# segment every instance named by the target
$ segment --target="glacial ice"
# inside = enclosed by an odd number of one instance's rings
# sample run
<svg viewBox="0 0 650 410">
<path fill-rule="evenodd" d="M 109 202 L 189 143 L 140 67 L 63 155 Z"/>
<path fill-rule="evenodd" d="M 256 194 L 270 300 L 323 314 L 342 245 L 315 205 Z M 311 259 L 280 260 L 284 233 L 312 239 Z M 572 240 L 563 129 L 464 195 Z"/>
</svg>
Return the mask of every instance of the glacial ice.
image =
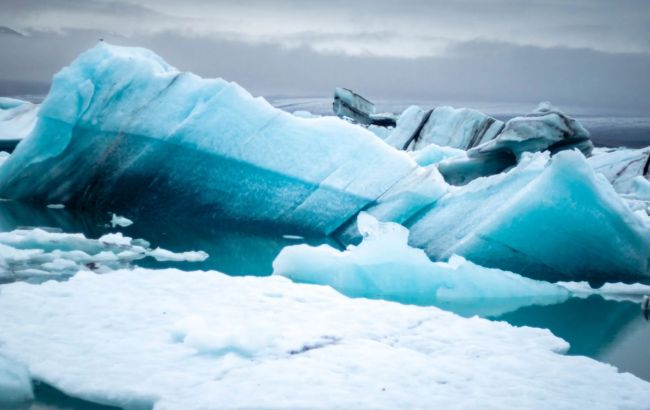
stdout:
<svg viewBox="0 0 650 410">
<path fill-rule="evenodd" d="M 376 114 L 375 110 L 375 106 L 372 102 L 348 89 L 337 87 L 334 92 L 333 112 L 339 117 L 352 120 L 353 122 L 370 126 L 395 127 L 395 119 L 393 115 L 389 114 Z"/>
<path fill-rule="evenodd" d="M 284 277 L 231 277 L 215 272 L 134 269 L 117 271 L 102 275 L 84 271 L 65 282 L 48 282 L 38 285 L 19 283 L 0 286 L 0 352 L 29 369 L 31 377 L 49 384 L 74 397 L 129 408 L 179 409 L 232 408 L 510 408 L 608 409 L 612 408 L 645 409 L 650 399 L 650 384 L 630 374 L 617 372 L 615 368 L 584 357 L 561 355 L 569 346 L 545 329 L 522 327 L 476 318 L 463 318 L 433 307 L 426 308 L 373 300 L 347 298 L 326 287 L 292 283 Z"/>
<path fill-rule="evenodd" d="M 362 213 L 358 216 L 357 226 L 363 238 L 358 246 L 350 245 L 344 252 L 327 245 L 315 247 L 307 245 L 297 245 L 284 248 L 273 262 L 274 274 L 285 276 L 295 281 L 314 284 L 329 285 L 349 296 L 379 298 L 408 303 L 443 305 L 452 302 L 457 305 L 487 305 L 495 299 L 519 300 L 522 305 L 556 303 L 566 300 L 568 293 L 564 288 L 545 282 L 532 280 L 510 272 L 484 268 L 453 254 L 448 262 L 432 262 L 422 250 L 408 246 L 409 230 L 396 223 L 380 223 L 370 214 Z"/>
<path fill-rule="evenodd" d="M 635 182 L 636 177 L 640 177 L 646 179 L 650 178 L 650 147 L 640 149 L 632 149 L 624 148 L 610 149 L 602 148 L 596 149 L 588 161 L 595 171 L 604 175 L 613 186 L 617 192 L 624 194 L 634 194 L 639 187 L 643 192 L 643 184 L 638 186 L 639 182 Z"/>
<path fill-rule="evenodd" d="M 650 295 L 650 285 L 638 283 L 629 284 L 620 282 L 612 283 L 606 283 L 599 287 L 595 288 L 591 286 L 587 281 L 580 282 L 559 282 L 556 284 L 569 290 L 575 296 L 581 296 L 583 297 L 595 294 L 609 300 L 630 300 L 636 302 L 640 302 L 644 296 Z"/>
<path fill-rule="evenodd" d="M 0 151 L 4 151 L 11 152 L 19 142 L 31 132 L 36 122 L 39 105 L 25 101 L 4 97 L 0 97 Z"/>
<path fill-rule="evenodd" d="M 410 106 L 398 118 L 396 127 L 386 139 L 387 143 L 399 149 L 419 150 L 430 144 L 433 144 L 466 150 L 496 137 L 503 127 L 503 123 L 478 111 L 466 108 L 456 109 L 446 106 L 438 107 L 432 110 L 426 111 L 417 106 Z"/>
<path fill-rule="evenodd" d="M 109 233 L 97 239 L 86 238 L 83 234 L 52 232 L 37 228 L 35 229 L 19 229 L 8 232 L 0 232 L 0 282 L 19 280 L 38 281 L 74 275 L 81 270 L 90 270 L 104 273 L 116 269 L 131 267 L 131 263 L 146 257 L 151 257 L 159 261 L 182 261 L 193 262 L 205 260 L 208 256 L 204 251 L 193 251 L 176 253 L 158 248 L 152 249 L 146 240 L 129 238 L 120 233 Z"/>
<path fill-rule="evenodd" d="M 548 154 L 525 155 L 513 170 L 487 178 L 479 178 L 462 187 L 451 191 L 432 206 L 405 223 L 411 232 L 410 244 L 423 249 L 435 260 L 445 260 L 455 253 L 483 266 L 513 271 L 533 278 L 551 280 L 570 280 L 577 278 L 600 280 L 631 278 L 650 275 L 650 224 L 633 211 L 615 191 L 604 177 L 595 173 L 581 152 L 562 151 L 549 160 Z"/>
<path fill-rule="evenodd" d="M 474 158 L 488 157 L 506 152 L 519 159 L 524 152 L 542 152 L 548 150 L 552 153 L 562 150 L 577 148 L 588 156 L 594 147 L 590 140 L 588 131 L 576 120 L 567 116 L 549 103 L 545 102 L 540 104 L 533 112 L 525 116 L 513 118 L 506 123 L 502 131 L 493 139 L 468 150 L 468 156 Z"/>
<path fill-rule="evenodd" d="M 144 49 L 119 47 L 101 43 L 83 54 L 54 77 L 51 90 L 41 107 L 36 127 L 0 169 L 0 197 L 51 203 L 63 203 L 73 208 L 88 208 L 127 212 L 135 217 L 142 213 L 164 210 L 167 215 L 201 215 L 203 224 L 214 218 L 261 224 L 268 223 L 328 234 L 417 168 L 417 164 L 404 153 L 392 149 L 367 130 L 333 117 L 304 119 L 274 108 L 261 98 L 254 98 L 236 84 L 219 79 L 202 79 L 190 73 L 180 73 L 153 53 Z"/>
<path fill-rule="evenodd" d="M 22 365 L 14 361 L 7 358 L 0 354 L 0 406 L 15 403 L 24 402 L 33 399 L 33 391 L 30 376 L 26 368 Z"/>
</svg>

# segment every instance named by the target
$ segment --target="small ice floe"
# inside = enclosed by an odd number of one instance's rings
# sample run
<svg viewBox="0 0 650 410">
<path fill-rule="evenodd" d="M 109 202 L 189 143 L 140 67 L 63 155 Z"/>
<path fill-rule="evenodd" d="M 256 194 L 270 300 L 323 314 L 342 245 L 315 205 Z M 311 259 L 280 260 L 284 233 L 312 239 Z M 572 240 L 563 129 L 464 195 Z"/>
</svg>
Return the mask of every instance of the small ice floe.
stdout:
<svg viewBox="0 0 650 410">
<path fill-rule="evenodd" d="M 52 209 L 64 209 L 65 207 L 65 205 L 63 204 L 49 204 L 48 203 L 47 208 Z"/>
<path fill-rule="evenodd" d="M 175 261 L 196 262 L 205 260 L 209 255 L 202 251 L 193 251 L 176 253 L 159 248 L 151 249 L 149 242 L 125 236 L 121 233 L 109 233 L 97 239 L 88 238 L 81 234 L 54 232 L 37 228 L 33 229 L 19 229 L 9 232 L 0 232 L 0 281 L 29 280 L 35 281 L 72 276 L 82 269 L 103 273 L 116 269 L 131 268 L 135 261 L 148 257 L 152 257 L 159 261 Z"/>
<path fill-rule="evenodd" d="M 33 392 L 31 380 L 27 369 L 22 365 L 14 361 L 0 355 L 0 408 L 4 408 L 3 405 L 7 405 L 24 402 L 33 399 Z"/>
<path fill-rule="evenodd" d="M 294 240 L 303 240 L 304 238 L 303 236 L 297 235 L 286 234 L 281 236 L 285 239 Z"/>
<path fill-rule="evenodd" d="M 629 301 L 645 303 L 645 299 L 650 293 L 650 285 L 641 284 L 641 283 L 628 284 L 619 282 L 617 283 L 606 283 L 598 288 L 591 287 L 587 281 L 580 282 L 559 282 L 556 284 L 569 290 L 575 296 L 582 297 L 586 297 L 594 294 L 599 295 L 605 299 L 617 301 Z"/>
<path fill-rule="evenodd" d="M 133 224 L 133 221 L 125 217 L 117 215 L 118 214 L 113 213 L 112 216 L 110 223 L 113 228 L 117 226 L 123 227 L 127 227 Z"/>
</svg>

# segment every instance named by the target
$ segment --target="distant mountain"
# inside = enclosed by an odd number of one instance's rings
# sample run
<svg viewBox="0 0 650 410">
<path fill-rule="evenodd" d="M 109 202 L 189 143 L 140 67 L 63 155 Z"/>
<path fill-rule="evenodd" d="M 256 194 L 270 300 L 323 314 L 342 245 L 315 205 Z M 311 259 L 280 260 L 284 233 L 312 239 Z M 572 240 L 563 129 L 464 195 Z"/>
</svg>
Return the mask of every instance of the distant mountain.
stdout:
<svg viewBox="0 0 650 410">
<path fill-rule="evenodd" d="M 25 37 L 24 35 L 8 27 L 4 26 L 0 26 L 0 35 L 12 35 L 14 36 Z"/>
</svg>

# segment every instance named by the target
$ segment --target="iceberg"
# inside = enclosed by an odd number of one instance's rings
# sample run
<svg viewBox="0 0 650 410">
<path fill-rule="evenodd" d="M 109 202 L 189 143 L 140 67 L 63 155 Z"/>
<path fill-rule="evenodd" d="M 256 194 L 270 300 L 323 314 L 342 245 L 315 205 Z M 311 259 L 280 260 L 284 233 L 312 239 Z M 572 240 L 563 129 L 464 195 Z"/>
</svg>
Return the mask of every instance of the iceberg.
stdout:
<svg viewBox="0 0 650 410">
<path fill-rule="evenodd" d="M 24 101 L 6 97 L 0 97 L 0 151 L 12 152 L 17 144 L 29 134 L 35 126 L 39 105 Z"/>
<path fill-rule="evenodd" d="M 394 116 L 390 114 L 376 114 L 375 110 L 375 106 L 372 102 L 348 89 L 336 87 L 334 93 L 333 111 L 338 117 L 351 120 L 356 123 L 368 126 L 383 127 L 394 127 L 396 122 Z"/>
<path fill-rule="evenodd" d="M 600 173 L 606 177 L 617 191 L 622 194 L 634 194 L 639 188 L 643 197 L 644 186 L 643 182 L 637 178 L 645 179 L 647 181 L 650 177 L 650 146 L 642 149 L 634 149 L 622 148 L 614 149 L 600 148 L 594 151 L 594 155 L 589 158 L 589 162 L 596 172 Z"/>
<path fill-rule="evenodd" d="M 588 131 L 576 120 L 567 116 L 548 102 L 543 102 L 531 113 L 525 116 L 513 118 L 506 123 L 502 131 L 493 139 L 468 150 L 468 156 L 474 158 L 488 157 L 502 153 L 506 153 L 518 159 L 525 152 L 540 152 L 548 150 L 552 153 L 569 149 L 578 149 L 586 155 L 590 154 L 593 149 L 593 145 L 590 140 Z"/>
<path fill-rule="evenodd" d="M 502 122 L 475 110 L 465 108 L 457 109 L 447 106 L 443 106 L 427 111 L 417 106 L 411 106 L 404 111 L 397 120 L 396 127 L 386 139 L 387 143 L 397 148 L 405 150 L 419 150 L 430 144 L 445 146 L 467 150 L 484 142 L 489 141 L 496 137 L 504 126 Z"/>
<path fill-rule="evenodd" d="M 486 178 L 479 178 L 462 187 L 458 187 L 404 223 L 411 231 L 410 244 L 423 249 L 435 260 L 445 260 L 456 253 L 480 265 L 517 272 L 532 278 L 550 280 L 573 280 L 581 277 L 593 280 L 623 279 L 630 280 L 643 276 L 650 276 L 650 223 L 632 210 L 603 176 L 595 173 L 583 155 L 575 151 L 563 151 L 550 158 L 548 154 L 525 155 L 517 166 L 508 172 Z"/>
<path fill-rule="evenodd" d="M 39 285 L 19 283 L 0 286 L 0 353 L 28 369 L 32 379 L 42 381 L 74 397 L 129 409 L 284 408 L 478 408 L 489 402 L 495 408 L 610 408 L 645 409 L 650 399 L 650 384 L 628 373 L 618 373 L 614 367 L 584 357 L 563 355 L 569 345 L 545 330 L 474 318 L 462 318 L 434 307 L 407 306 L 383 301 L 348 298 L 326 287 L 293 283 L 282 277 L 231 277 L 215 272 L 135 269 L 121 270 L 101 275 L 84 271 L 65 282 L 47 282 Z"/>
<path fill-rule="evenodd" d="M 392 149 L 367 130 L 333 117 L 300 118 L 274 108 L 261 98 L 254 98 L 236 84 L 219 79 L 208 80 L 177 71 L 152 52 L 138 48 L 125 48 L 101 43 L 79 57 L 55 76 L 49 94 L 39 110 L 37 126 L 0 169 L 0 197 L 63 204 L 71 208 L 90 208 L 137 215 L 158 210 L 175 217 L 201 215 L 203 225 L 217 219 L 261 225 L 270 224 L 328 234 L 419 167 L 407 154 Z"/>
<path fill-rule="evenodd" d="M 519 301 L 519 306 L 524 305 L 562 302 L 569 294 L 563 287 L 522 277 L 516 274 L 495 269 L 487 269 L 467 261 L 461 257 L 452 255 L 449 262 L 432 262 L 422 250 L 408 246 L 409 230 L 396 223 L 380 223 L 370 214 L 362 213 L 358 217 L 357 226 L 363 238 L 358 246 L 350 245 L 344 252 L 327 245 L 315 247 L 307 245 L 297 245 L 284 248 L 273 262 L 274 275 L 282 275 L 299 282 L 328 285 L 349 296 L 379 298 L 408 303 L 443 306 L 447 304 L 483 307 L 496 300 Z"/>
</svg>

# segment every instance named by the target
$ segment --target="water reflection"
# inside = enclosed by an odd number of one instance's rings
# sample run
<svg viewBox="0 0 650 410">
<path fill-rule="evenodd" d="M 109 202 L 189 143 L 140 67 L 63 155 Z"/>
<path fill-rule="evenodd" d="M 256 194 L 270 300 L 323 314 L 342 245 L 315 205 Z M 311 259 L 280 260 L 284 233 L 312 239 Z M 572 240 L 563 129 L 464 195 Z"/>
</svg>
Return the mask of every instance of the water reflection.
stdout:
<svg viewBox="0 0 650 410">
<path fill-rule="evenodd" d="M 587 298 L 572 298 L 560 304 L 544 306 L 529 306 L 510 313 L 491 317 L 492 319 L 503 320 L 518 326 L 530 326 L 549 329 L 552 333 L 570 343 L 569 354 L 588 356 L 618 367 L 620 371 L 632 373 L 646 380 L 650 380 L 650 358 L 647 354 L 647 347 L 650 340 L 650 322 L 646 321 L 638 303 L 627 301 L 617 301 L 607 300 L 596 294 Z"/>
</svg>

